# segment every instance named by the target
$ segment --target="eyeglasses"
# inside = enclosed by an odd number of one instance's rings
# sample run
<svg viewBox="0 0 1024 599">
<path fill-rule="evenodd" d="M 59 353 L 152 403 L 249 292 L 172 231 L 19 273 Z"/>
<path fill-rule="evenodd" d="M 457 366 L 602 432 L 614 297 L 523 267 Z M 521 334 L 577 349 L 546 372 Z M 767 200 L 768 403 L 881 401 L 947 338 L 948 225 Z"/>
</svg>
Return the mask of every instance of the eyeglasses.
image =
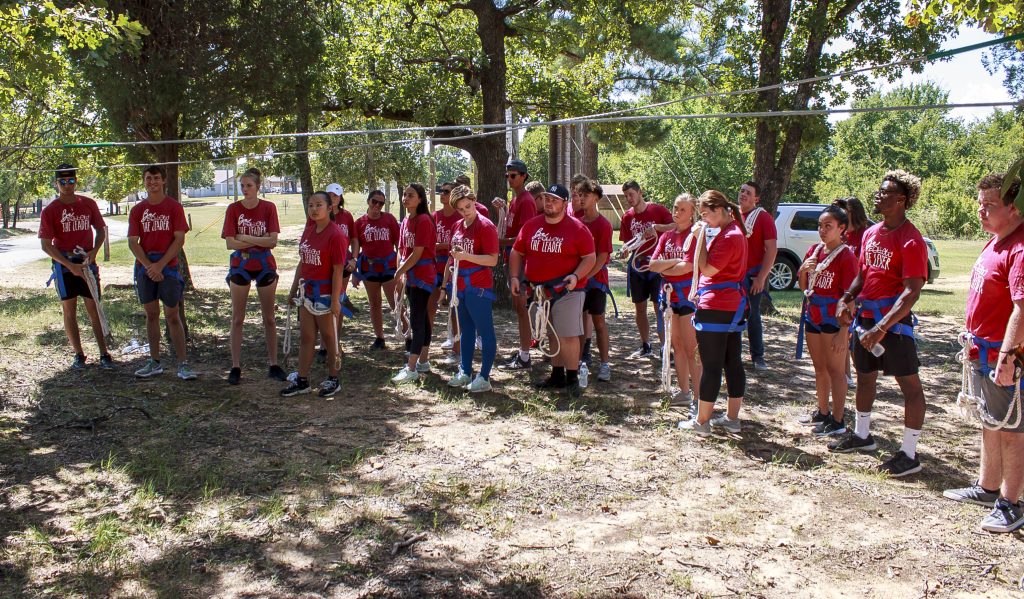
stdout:
<svg viewBox="0 0 1024 599">
<path fill-rule="evenodd" d="M 440 194 L 445 195 L 450 194 L 452 190 L 448 189 L 441 189 L 440 192 Z"/>
<path fill-rule="evenodd" d="M 377 206 L 383 206 L 385 205 L 385 201 L 381 200 L 371 200 L 371 204 Z"/>
<path fill-rule="evenodd" d="M 73 185 L 77 183 L 77 179 L 73 177 L 69 178 L 61 178 L 57 179 L 58 185 L 62 186 L 69 185 Z"/>
</svg>

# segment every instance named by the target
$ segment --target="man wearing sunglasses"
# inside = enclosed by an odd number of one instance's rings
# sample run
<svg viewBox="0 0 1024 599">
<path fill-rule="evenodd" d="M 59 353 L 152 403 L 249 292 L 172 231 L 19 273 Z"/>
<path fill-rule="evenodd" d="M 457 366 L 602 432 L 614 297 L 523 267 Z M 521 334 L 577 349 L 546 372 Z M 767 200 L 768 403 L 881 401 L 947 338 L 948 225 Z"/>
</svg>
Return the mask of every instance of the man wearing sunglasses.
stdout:
<svg viewBox="0 0 1024 599">
<path fill-rule="evenodd" d="M 77 319 L 78 296 L 83 298 L 100 354 L 100 367 L 109 370 L 115 368 L 105 342 L 95 301 L 84 278 L 83 268 L 91 268 L 99 290 L 99 273 L 95 262 L 98 251 L 105 238 L 105 222 L 95 202 L 90 198 L 76 194 L 77 182 L 77 169 L 69 164 L 61 164 L 56 168 L 55 183 L 59 196 L 42 211 L 38 235 L 44 252 L 51 257 L 53 273 L 47 285 L 54 281 L 61 302 L 65 332 L 75 353 L 72 363 L 74 369 L 83 368 L 86 362 Z M 74 252 L 79 248 L 86 253 L 88 265 L 83 265 L 86 257 Z"/>
<path fill-rule="evenodd" d="M 533 195 L 526 189 L 528 170 L 526 164 L 519 159 L 512 159 L 506 165 L 506 179 L 514 197 L 507 213 L 507 237 L 500 240 L 500 245 L 505 248 L 507 264 L 508 253 L 524 224 L 538 214 Z M 531 368 L 530 349 L 532 338 L 526 296 L 513 294 L 512 300 L 517 316 L 520 343 L 520 347 L 510 359 L 498 368 L 505 370 L 519 370 Z M 500 211 L 500 204 L 496 201 L 495 208 Z"/>
</svg>

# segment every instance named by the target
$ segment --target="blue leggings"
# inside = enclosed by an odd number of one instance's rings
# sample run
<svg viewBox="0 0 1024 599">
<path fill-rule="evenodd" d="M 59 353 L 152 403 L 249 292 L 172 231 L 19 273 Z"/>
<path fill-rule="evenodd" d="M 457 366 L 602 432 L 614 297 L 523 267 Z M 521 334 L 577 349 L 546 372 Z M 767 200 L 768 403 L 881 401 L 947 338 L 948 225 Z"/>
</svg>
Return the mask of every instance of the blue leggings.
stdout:
<svg viewBox="0 0 1024 599">
<path fill-rule="evenodd" d="M 482 363 L 480 373 L 482 377 L 489 380 L 489 375 L 496 355 L 497 345 L 492 314 L 493 300 L 473 293 L 466 293 L 459 301 L 457 310 L 460 333 L 461 366 L 463 373 L 470 375 L 475 351 L 475 340 L 478 333 L 482 339 Z"/>
</svg>

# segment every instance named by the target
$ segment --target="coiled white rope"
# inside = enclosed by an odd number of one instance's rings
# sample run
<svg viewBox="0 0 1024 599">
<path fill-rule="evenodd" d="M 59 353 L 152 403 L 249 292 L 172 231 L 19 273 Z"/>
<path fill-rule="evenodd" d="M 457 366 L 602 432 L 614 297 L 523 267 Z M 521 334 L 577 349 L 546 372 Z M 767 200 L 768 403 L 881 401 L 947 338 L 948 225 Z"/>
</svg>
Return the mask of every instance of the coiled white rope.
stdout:
<svg viewBox="0 0 1024 599">
<path fill-rule="evenodd" d="M 635 272 L 645 272 L 649 271 L 649 264 L 637 264 L 637 258 L 643 256 L 643 250 L 649 249 L 656 245 L 658 238 L 656 235 L 646 239 L 641 232 L 622 245 L 617 256 L 618 259 L 623 259 L 629 256 L 628 262 Z"/>
<path fill-rule="evenodd" d="M 672 285 L 666 283 L 663 287 L 663 291 L 665 299 L 665 304 L 663 309 L 664 337 L 662 352 L 661 383 L 666 394 L 672 395 L 672 372 L 675 365 L 671 363 L 672 343 L 672 320 L 673 312 L 671 308 L 671 303 Z M 680 388 L 682 388 L 683 381 L 680 381 Z"/>
<path fill-rule="evenodd" d="M 957 405 L 962 416 L 969 420 L 978 419 L 984 428 L 995 431 L 1006 429 L 1014 429 L 1020 426 L 1022 419 L 1022 406 L 1020 385 L 1018 377 L 1014 376 L 1014 396 L 1007 410 L 1005 417 L 1001 421 L 994 418 L 986 411 L 984 399 L 976 394 L 974 387 L 970 357 L 971 344 L 969 332 L 961 332 L 957 339 L 963 348 L 957 353 L 957 358 L 962 364 L 962 384 L 961 391 L 957 397 Z M 1016 417 L 1013 423 L 1009 423 L 1010 417 L 1016 410 Z M 995 369 L 989 375 L 994 382 Z"/>
<path fill-rule="evenodd" d="M 508 225 L 507 214 L 507 208 L 502 204 L 498 209 L 497 230 L 499 239 L 503 239 L 506 238 Z"/>
<path fill-rule="evenodd" d="M 407 309 L 404 291 L 405 287 L 404 279 L 395 285 L 394 296 L 394 303 L 395 325 L 394 330 L 398 341 L 403 343 L 407 340 L 412 338 L 412 330 L 407 315 Z"/>
<path fill-rule="evenodd" d="M 533 288 L 534 300 L 530 307 L 530 323 L 532 337 L 538 340 L 537 349 L 546 357 L 552 358 L 560 354 L 560 341 L 557 334 L 553 335 L 557 349 L 552 352 L 550 339 L 548 333 L 548 327 L 554 333 L 554 327 L 550 318 L 552 303 L 548 297 L 543 286 L 539 285 Z"/>
<path fill-rule="evenodd" d="M 689 302 L 696 302 L 698 294 L 699 272 L 699 266 L 700 260 L 706 250 L 706 223 L 700 221 L 691 228 L 691 234 L 687 241 L 694 238 L 697 245 L 695 249 L 692 274 L 692 282 L 688 298 Z"/>
<path fill-rule="evenodd" d="M 835 258 L 839 255 L 846 246 L 845 244 L 841 243 L 830 252 L 822 261 L 815 265 L 815 269 L 808 274 L 807 287 L 803 292 L 806 297 L 813 295 L 813 290 L 816 279 L 819 273 L 827 269 Z M 817 245 L 811 255 L 816 258 L 819 252 L 826 246 L 822 243 Z"/>
<path fill-rule="evenodd" d="M 97 280 L 90 266 L 89 253 L 79 246 L 76 247 L 72 254 L 82 257 L 83 260 L 82 265 L 83 276 L 95 304 L 100 321 L 101 333 L 108 342 L 112 339 L 109 324 L 102 302 Z"/>
<path fill-rule="evenodd" d="M 453 265 L 450 271 L 451 275 L 450 279 L 452 290 L 449 299 L 447 326 L 447 335 L 449 339 L 455 340 L 459 334 L 457 310 L 459 304 L 458 293 L 459 260 L 453 258 Z"/>
<path fill-rule="evenodd" d="M 283 337 L 282 346 L 282 352 L 284 355 L 284 362 L 286 367 L 287 365 L 291 349 L 292 323 L 292 314 L 295 302 L 298 298 L 295 298 L 291 301 L 287 302 L 286 319 L 286 326 Z"/>
</svg>

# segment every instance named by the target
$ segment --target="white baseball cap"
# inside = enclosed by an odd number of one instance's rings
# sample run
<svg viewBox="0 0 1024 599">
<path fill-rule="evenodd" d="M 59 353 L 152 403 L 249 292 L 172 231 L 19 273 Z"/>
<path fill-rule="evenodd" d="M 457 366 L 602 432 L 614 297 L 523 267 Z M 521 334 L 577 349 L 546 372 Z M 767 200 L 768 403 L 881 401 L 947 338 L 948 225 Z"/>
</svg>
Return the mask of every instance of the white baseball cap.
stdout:
<svg viewBox="0 0 1024 599">
<path fill-rule="evenodd" d="M 343 189 L 338 183 L 332 183 L 327 186 L 326 191 L 329 193 L 334 193 L 340 196 L 343 195 Z"/>
</svg>

